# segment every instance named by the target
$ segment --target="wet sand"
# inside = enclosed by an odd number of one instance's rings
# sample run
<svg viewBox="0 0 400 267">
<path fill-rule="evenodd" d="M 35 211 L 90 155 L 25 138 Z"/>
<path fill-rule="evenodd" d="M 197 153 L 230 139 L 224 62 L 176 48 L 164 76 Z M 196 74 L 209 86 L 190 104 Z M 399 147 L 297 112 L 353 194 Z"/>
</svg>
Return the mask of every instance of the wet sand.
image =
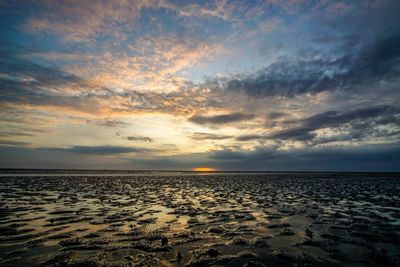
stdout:
<svg viewBox="0 0 400 267">
<path fill-rule="evenodd" d="M 335 173 L 229 174 L 197 175 L 190 173 L 144 175 L 140 173 L 133 175 L 95 175 L 85 174 L 57 176 L 36 174 L 30 175 L 3 175 L 0 179 L 0 266 L 248 266 L 400 266 L 400 174 Z"/>
</svg>

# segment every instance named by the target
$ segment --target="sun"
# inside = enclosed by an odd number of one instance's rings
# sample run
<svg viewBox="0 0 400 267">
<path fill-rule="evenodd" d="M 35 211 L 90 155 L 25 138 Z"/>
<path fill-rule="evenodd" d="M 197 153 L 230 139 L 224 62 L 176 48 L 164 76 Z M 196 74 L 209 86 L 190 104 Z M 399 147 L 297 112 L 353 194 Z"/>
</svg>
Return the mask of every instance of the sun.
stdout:
<svg viewBox="0 0 400 267">
<path fill-rule="evenodd" d="M 195 167 L 197 168 L 193 168 L 192 170 L 198 172 L 210 172 L 217 171 L 217 169 L 208 167 Z"/>
</svg>

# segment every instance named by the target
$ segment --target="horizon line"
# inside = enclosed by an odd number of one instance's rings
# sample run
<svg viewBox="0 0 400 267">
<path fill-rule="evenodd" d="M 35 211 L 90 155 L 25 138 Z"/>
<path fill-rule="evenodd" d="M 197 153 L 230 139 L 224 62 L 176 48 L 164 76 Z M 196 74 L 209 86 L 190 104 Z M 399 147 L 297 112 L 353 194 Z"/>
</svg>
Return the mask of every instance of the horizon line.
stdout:
<svg viewBox="0 0 400 267">
<path fill-rule="evenodd" d="M 339 171 L 321 171 L 315 170 L 301 171 L 269 170 L 223 170 L 201 171 L 190 170 L 174 169 L 93 169 L 71 168 L 4 168 L 0 167 L 0 172 L 7 171 L 82 171 L 86 172 L 93 171 L 99 172 L 97 171 L 122 172 L 126 173 L 129 172 L 179 172 L 202 173 L 400 173 L 400 171 L 347 171 L 343 170 Z"/>
</svg>

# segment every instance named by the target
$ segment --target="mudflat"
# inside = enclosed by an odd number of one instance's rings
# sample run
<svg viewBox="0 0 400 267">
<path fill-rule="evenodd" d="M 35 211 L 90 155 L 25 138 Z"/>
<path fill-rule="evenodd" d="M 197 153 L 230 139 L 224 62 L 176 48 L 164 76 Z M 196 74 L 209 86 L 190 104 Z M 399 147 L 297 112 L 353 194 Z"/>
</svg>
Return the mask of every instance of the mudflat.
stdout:
<svg viewBox="0 0 400 267">
<path fill-rule="evenodd" d="M 400 262 L 400 174 L 386 173 L 272 173 L 254 174 L 234 173 L 197 175 L 192 173 L 142 173 L 117 175 L 99 172 L 95 174 L 59 175 L 33 173 L 29 175 L 3 175 L 0 180 L 0 266 L 248 266 L 398 266 Z"/>
</svg>

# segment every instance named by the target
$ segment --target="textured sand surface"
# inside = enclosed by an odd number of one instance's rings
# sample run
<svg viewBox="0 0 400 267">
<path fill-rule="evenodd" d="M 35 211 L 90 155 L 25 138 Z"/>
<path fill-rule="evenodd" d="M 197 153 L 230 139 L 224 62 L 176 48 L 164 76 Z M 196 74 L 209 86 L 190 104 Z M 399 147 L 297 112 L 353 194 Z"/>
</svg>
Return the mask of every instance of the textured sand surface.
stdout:
<svg viewBox="0 0 400 267">
<path fill-rule="evenodd" d="M 5 266 L 176 266 L 332 266 L 395 266 L 400 264 L 400 178 L 398 174 L 259 174 L 189 175 L 114 176 L 110 174 L 93 176 L 81 174 L 77 176 L 26 176 L 0 177 L 0 265 Z"/>
</svg>

